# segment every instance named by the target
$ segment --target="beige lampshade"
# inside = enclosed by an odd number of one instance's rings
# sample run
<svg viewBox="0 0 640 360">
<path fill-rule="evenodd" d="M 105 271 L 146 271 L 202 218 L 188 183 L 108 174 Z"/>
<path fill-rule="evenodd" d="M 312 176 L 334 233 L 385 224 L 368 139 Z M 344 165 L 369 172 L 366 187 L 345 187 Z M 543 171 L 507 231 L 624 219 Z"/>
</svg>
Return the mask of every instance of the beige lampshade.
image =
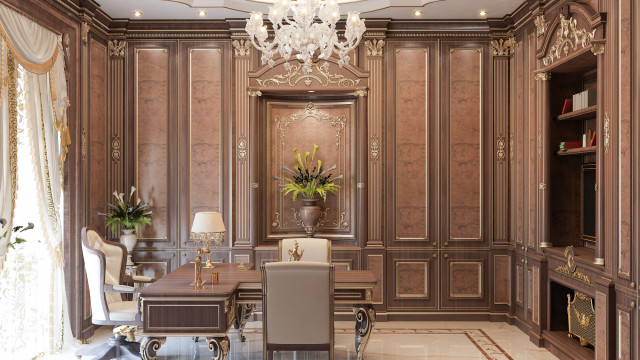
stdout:
<svg viewBox="0 0 640 360">
<path fill-rule="evenodd" d="M 222 216 L 220 212 L 197 212 L 194 217 L 191 232 L 194 233 L 217 233 L 226 232 Z"/>
</svg>

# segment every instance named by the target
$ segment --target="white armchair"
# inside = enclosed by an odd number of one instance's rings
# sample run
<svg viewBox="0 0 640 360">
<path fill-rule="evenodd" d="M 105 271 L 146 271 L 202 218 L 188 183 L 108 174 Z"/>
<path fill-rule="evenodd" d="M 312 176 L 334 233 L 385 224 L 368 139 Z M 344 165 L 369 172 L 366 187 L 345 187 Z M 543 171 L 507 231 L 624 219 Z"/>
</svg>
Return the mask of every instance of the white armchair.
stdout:
<svg viewBox="0 0 640 360">
<path fill-rule="evenodd" d="M 83 228 L 81 232 L 82 250 L 91 304 L 92 322 L 97 325 L 119 325 L 142 326 L 137 301 L 129 301 L 125 299 L 124 294 L 138 291 L 133 287 L 125 285 L 126 247 L 121 244 L 105 240 L 93 228 Z M 118 358 L 127 359 L 140 359 L 139 343 L 125 341 L 125 336 L 117 336 L 113 335 L 108 344 L 103 344 L 88 351 L 81 350 L 75 354 L 79 358 L 85 355 L 95 356 L 95 360 Z M 150 282 L 151 278 L 134 276 L 133 282 Z"/>
<path fill-rule="evenodd" d="M 275 262 L 261 266 L 263 291 L 263 359 L 273 359 L 273 351 L 328 351 L 330 360 L 334 358 L 334 266 L 323 262 Z"/>
<path fill-rule="evenodd" d="M 287 238 L 279 241 L 278 254 L 279 261 L 301 261 L 322 262 L 331 263 L 331 240 L 320 238 Z"/>
</svg>

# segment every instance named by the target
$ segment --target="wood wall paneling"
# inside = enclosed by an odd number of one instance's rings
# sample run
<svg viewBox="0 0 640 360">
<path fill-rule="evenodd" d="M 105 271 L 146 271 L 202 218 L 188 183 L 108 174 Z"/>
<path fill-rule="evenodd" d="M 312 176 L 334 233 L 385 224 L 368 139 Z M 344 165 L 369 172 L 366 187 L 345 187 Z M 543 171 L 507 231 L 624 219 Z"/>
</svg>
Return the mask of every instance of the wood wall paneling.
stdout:
<svg viewBox="0 0 640 360">
<path fill-rule="evenodd" d="M 397 309 L 414 310 L 434 308 L 437 304 L 438 260 L 436 251 L 423 250 L 401 251 L 393 251 L 389 250 L 386 255 L 387 257 L 386 265 L 387 299 L 387 309 Z"/>
<path fill-rule="evenodd" d="M 493 272 L 494 276 L 493 287 L 493 304 L 511 305 L 511 286 L 512 282 L 511 259 L 511 255 L 493 255 Z"/>
<path fill-rule="evenodd" d="M 509 56 L 493 56 L 493 104 L 494 114 L 493 118 L 494 126 L 494 181 L 493 186 L 494 192 L 493 225 L 494 236 L 492 240 L 493 244 L 509 244 L 509 224 L 510 220 L 509 211 L 509 167 L 508 152 L 509 130 Z"/>
<path fill-rule="evenodd" d="M 490 251 L 480 250 L 474 252 L 451 250 L 442 253 L 440 266 L 442 279 L 441 306 L 442 309 L 451 309 L 453 308 L 461 310 L 482 309 L 489 309 L 491 294 L 487 292 L 491 285 L 492 281 L 489 275 L 490 263 Z"/>
<path fill-rule="evenodd" d="M 393 122 L 395 126 L 394 150 L 395 178 L 395 207 L 391 210 L 394 215 L 395 232 L 392 243 L 415 241 L 426 243 L 428 236 L 429 200 L 429 182 L 430 176 L 428 147 L 430 143 L 429 122 L 429 114 L 430 94 L 428 86 L 430 80 L 429 73 L 429 48 L 395 48 L 394 56 L 395 66 L 395 114 Z"/>
<path fill-rule="evenodd" d="M 527 192 L 527 222 L 526 244 L 529 248 L 536 249 L 538 246 L 537 235 L 541 233 L 538 230 L 539 226 L 537 222 L 536 212 L 538 208 L 537 199 L 539 188 L 539 182 L 536 174 L 538 161 L 541 161 L 541 143 L 537 135 L 541 133 L 538 117 L 539 113 L 536 109 L 540 108 L 535 102 L 540 98 L 536 96 L 536 83 L 533 72 L 537 68 L 536 56 L 535 58 L 536 40 L 533 32 L 527 32 L 528 36 L 526 43 L 528 48 L 527 55 L 525 62 L 526 75 L 523 76 L 523 88 L 527 93 L 526 110 L 523 109 L 526 115 L 526 132 L 523 134 L 527 148 L 527 155 L 526 172 L 523 173 L 527 180 L 523 185 Z"/>
<path fill-rule="evenodd" d="M 491 99 L 492 90 L 492 82 L 486 83 L 491 67 L 487 44 L 478 44 L 443 42 L 443 54 L 442 109 L 443 134 L 442 157 L 444 172 L 441 176 L 445 203 L 443 209 L 447 215 L 444 225 L 444 245 L 451 247 L 468 247 L 489 246 L 492 234 L 492 223 L 491 219 L 493 196 L 492 185 L 493 153 L 485 149 L 493 149 L 493 126 L 491 121 L 487 121 L 492 112 L 491 107 L 487 105 L 487 99 Z"/>
<path fill-rule="evenodd" d="M 167 47 L 154 47 L 134 46 L 134 91 L 135 107 L 134 111 L 135 161 L 135 173 L 132 181 L 138 189 L 137 194 L 144 201 L 148 202 L 153 213 L 153 225 L 147 228 L 139 236 L 139 241 L 152 243 L 163 242 L 168 242 L 171 231 L 171 218 L 175 216 L 171 209 L 169 194 L 171 193 L 169 144 L 174 133 L 170 125 L 171 116 L 170 111 L 170 98 L 172 94 L 170 90 L 170 65 L 171 59 Z"/>
<path fill-rule="evenodd" d="M 524 106 L 525 102 L 525 89 L 524 85 L 525 73 L 524 61 L 525 59 L 523 42 L 519 41 L 516 46 L 515 57 L 515 77 L 516 81 L 515 92 L 515 126 L 514 126 L 516 142 L 515 141 L 516 151 L 516 168 L 514 169 L 516 180 L 515 186 L 516 188 L 516 206 L 515 210 L 516 226 L 516 241 L 519 245 L 524 243 L 525 235 L 524 223 L 525 217 L 524 213 L 525 173 L 525 142 L 524 138 L 525 120 Z"/>
<path fill-rule="evenodd" d="M 372 271 L 376 277 L 377 283 L 372 292 L 372 297 L 374 304 L 383 304 L 385 297 L 385 276 L 386 272 L 385 265 L 385 257 L 384 252 L 372 253 L 367 252 L 365 255 L 366 259 L 365 264 L 365 269 Z"/>
<path fill-rule="evenodd" d="M 109 151 L 107 139 L 107 49 L 101 42 L 92 39 L 90 47 L 90 66 L 89 101 L 90 105 L 89 126 L 83 137 L 88 149 L 88 154 L 83 154 L 83 160 L 87 161 L 88 173 L 89 204 L 88 226 L 93 226 L 103 233 L 105 218 L 97 213 L 105 213 L 107 201 L 112 202 L 112 198 L 107 198 L 107 194 L 111 194 L 107 190 Z"/>
</svg>

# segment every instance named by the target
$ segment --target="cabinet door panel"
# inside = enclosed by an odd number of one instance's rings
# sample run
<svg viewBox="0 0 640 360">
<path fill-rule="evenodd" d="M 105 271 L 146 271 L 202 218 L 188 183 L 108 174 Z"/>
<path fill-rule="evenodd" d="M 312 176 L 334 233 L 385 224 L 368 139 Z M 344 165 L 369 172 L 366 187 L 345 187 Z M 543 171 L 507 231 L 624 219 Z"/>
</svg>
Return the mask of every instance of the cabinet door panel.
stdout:
<svg viewBox="0 0 640 360">
<path fill-rule="evenodd" d="M 431 308 L 435 308 L 437 296 L 436 293 L 438 277 L 437 274 L 437 257 L 435 251 L 412 250 L 410 251 L 387 251 L 387 300 L 387 308 L 400 308 L 403 310 L 417 310 Z"/>
<path fill-rule="evenodd" d="M 490 295 L 487 293 L 489 278 L 488 272 L 490 259 L 490 251 L 476 251 L 472 252 L 450 251 L 444 251 L 441 256 L 441 277 L 442 282 L 441 286 L 442 290 L 441 295 L 442 309 L 451 308 L 465 310 L 479 309 L 489 308 Z"/>
</svg>

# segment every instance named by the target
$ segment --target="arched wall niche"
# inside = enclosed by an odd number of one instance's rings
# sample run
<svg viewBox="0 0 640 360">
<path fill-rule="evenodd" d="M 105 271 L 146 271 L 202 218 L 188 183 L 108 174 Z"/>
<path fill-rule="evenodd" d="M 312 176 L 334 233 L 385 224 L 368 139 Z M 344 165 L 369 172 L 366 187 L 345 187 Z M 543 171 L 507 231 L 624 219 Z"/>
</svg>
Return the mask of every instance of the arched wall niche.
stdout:
<svg viewBox="0 0 640 360">
<path fill-rule="evenodd" d="M 367 189 L 363 187 L 367 180 L 368 143 L 367 138 L 367 91 L 369 83 L 369 73 L 351 64 L 340 67 L 334 57 L 326 61 L 328 67 L 323 67 L 325 61 L 314 62 L 310 73 L 304 74 L 300 61 L 277 59 L 273 67 L 265 65 L 249 73 L 249 86 L 250 108 L 249 119 L 255 152 L 249 156 L 255 161 L 252 168 L 256 177 L 252 182 L 265 185 L 254 196 L 254 209 L 263 216 L 254 217 L 260 220 L 254 226 L 259 243 L 272 244 L 284 237 L 304 237 L 303 227 L 296 227 L 296 213 L 300 200 L 283 199 L 273 178 L 291 175 L 281 173 L 281 166 L 293 167 L 292 148 L 296 147 L 301 152 L 312 151 L 314 142 L 321 146 L 318 156 L 327 166 L 338 165 L 337 171 L 333 176 L 344 175 L 344 179 L 339 181 L 342 187 L 337 195 L 329 194 L 326 202 L 320 202 L 324 214 L 316 236 L 331 239 L 333 243 L 345 246 L 363 247 L 367 238 Z"/>
</svg>

